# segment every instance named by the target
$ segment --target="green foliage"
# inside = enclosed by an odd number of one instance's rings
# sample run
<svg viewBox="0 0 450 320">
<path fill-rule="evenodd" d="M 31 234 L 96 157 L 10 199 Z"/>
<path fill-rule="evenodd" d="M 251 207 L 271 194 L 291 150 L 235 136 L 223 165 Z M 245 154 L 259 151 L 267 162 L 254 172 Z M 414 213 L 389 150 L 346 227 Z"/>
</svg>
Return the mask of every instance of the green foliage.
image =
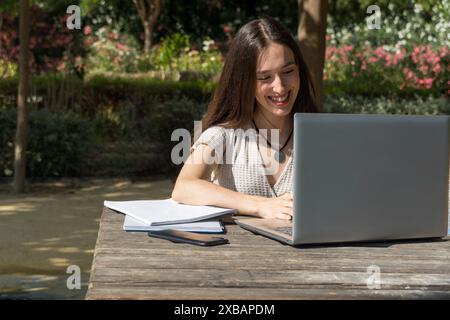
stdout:
<svg viewBox="0 0 450 320">
<path fill-rule="evenodd" d="M 194 127 L 193 120 L 200 120 L 206 110 L 206 103 L 199 103 L 195 101 L 186 99 L 170 99 L 172 100 L 163 101 L 155 104 L 148 115 L 148 116 L 143 119 L 143 126 L 145 132 L 144 136 L 152 139 L 165 145 L 170 141 L 172 132 L 178 128 L 184 128 L 191 131 Z"/>
<path fill-rule="evenodd" d="M 357 114 L 361 113 L 374 114 L 407 114 L 430 115 L 440 115 L 438 114 L 450 115 L 450 101 L 445 98 L 422 97 L 418 96 L 414 99 L 394 98 L 384 97 L 382 96 L 373 98 L 369 98 L 357 95 L 354 96 L 346 95 L 340 96 L 328 96 L 324 104 L 325 112 L 336 113 L 353 113 Z"/>
<path fill-rule="evenodd" d="M 183 35 L 179 33 L 176 33 L 171 36 L 168 36 L 163 39 L 161 46 L 156 56 L 155 61 L 156 65 L 164 69 L 169 68 L 167 69 L 172 69 L 172 61 L 177 59 L 186 48 L 189 50 L 190 45 L 190 41 L 188 35 Z"/>
<path fill-rule="evenodd" d="M 433 7 L 437 6 L 441 6 L 440 1 L 430 0 L 377 0 L 376 2 L 371 0 L 341 0 L 337 1 L 329 1 L 329 18 L 339 27 L 348 26 L 352 24 L 358 24 L 364 22 L 364 19 L 369 15 L 365 10 L 371 5 L 375 5 L 379 6 L 381 10 L 382 18 L 390 18 L 401 15 L 405 12 L 407 12 L 413 9 L 415 5 L 421 6 L 428 20 L 429 20 Z"/>
<path fill-rule="evenodd" d="M 180 128 L 187 129 L 192 135 L 195 120 L 201 120 L 206 110 L 206 101 L 200 102 L 181 96 L 166 100 L 154 98 L 141 105 L 128 104 L 120 109 L 112 110 L 107 113 L 97 114 L 94 119 L 86 120 L 72 112 L 63 115 L 44 110 L 30 112 L 30 140 L 27 154 L 28 160 L 28 177 L 81 176 L 126 176 L 175 175 L 181 166 L 177 166 L 171 162 L 171 149 L 181 141 L 170 141 L 173 131 Z M 444 98 L 423 97 L 417 96 L 413 98 L 353 96 L 343 94 L 326 97 L 325 112 L 340 113 L 424 114 L 450 114 L 450 102 Z M 0 108 L 0 145 L 5 146 L 0 155 L 0 176 L 11 176 L 13 172 L 13 155 L 16 114 L 14 109 Z"/>
<path fill-rule="evenodd" d="M 29 139 L 27 151 L 27 176 L 38 177 L 73 176 L 82 174 L 86 163 L 86 157 L 92 152 L 92 148 L 94 141 L 94 134 L 92 124 L 73 113 L 61 114 L 54 114 L 46 110 L 37 111 L 35 110 L 30 112 L 29 117 Z M 0 113 L 0 145 L 7 147 L 0 155 L 0 176 L 13 176 L 14 142 L 16 124 L 17 110 L 1 108 Z"/>
<path fill-rule="evenodd" d="M 19 1 L 15 0 L 2 0 L 0 3 L 0 14 L 4 12 L 11 12 L 18 13 L 19 11 Z"/>
<path fill-rule="evenodd" d="M 191 49 L 185 49 L 183 53 L 178 57 L 171 62 L 177 70 L 181 72 L 186 71 L 196 72 L 197 73 L 204 76 L 206 79 L 210 79 L 216 75 L 220 74 L 223 67 L 223 58 L 221 53 L 217 49 L 214 41 L 210 39 L 205 39 L 201 50 Z"/>
<path fill-rule="evenodd" d="M 193 132 L 194 120 L 200 120 L 206 108 L 206 104 L 183 97 L 162 101 L 158 99 L 149 100 L 146 104 L 138 106 L 130 104 L 116 111 L 106 114 L 97 116 L 95 120 L 97 133 L 101 142 L 98 146 L 97 152 L 89 157 L 90 161 L 89 168 L 90 175 L 101 176 L 126 176 L 130 177 L 156 175 L 162 174 L 166 175 L 172 175 L 179 169 L 171 161 L 171 148 L 179 142 L 170 141 L 172 133 L 175 129 L 184 128 Z"/>
<path fill-rule="evenodd" d="M 0 154 L 0 176 L 13 176 L 14 154 L 14 141 L 15 133 L 16 113 L 11 110 L 4 109 L 0 109 L 0 145 L 2 146 L 2 150 Z"/>
<path fill-rule="evenodd" d="M 87 15 L 90 11 L 94 9 L 97 5 L 101 4 L 101 0 L 80 0 L 80 6 L 82 13 L 83 16 Z"/>
<path fill-rule="evenodd" d="M 450 0 L 433 1 L 429 0 L 413 0 L 407 1 L 399 0 L 391 1 L 386 0 L 374 2 L 369 0 L 360 1 L 352 0 L 345 1 L 332 1 L 331 11 L 328 17 L 327 26 L 327 33 L 331 38 L 329 42 L 332 45 L 339 45 L 350 44 L 356 47 L 360 47 L 369 44 L 375 47 L 385 45 L 410 47 L 418 44 L 438 46 L 450 46 L 450 41 L 448 37 L 450 14 Z M 381 12 L 380 29 L 371 29 L 367 28 L 366 20 L 368 16 L 365 9 L 372 4 L 379 5 Z"/>
<path fill-rule="evenodd" d="M 65 82 L 72 93 L 68 104 L 63 106 L 64 110 L 72 110 L 84 116 L 93 118 L 97 115 L 106 114 L 112 111 L 116 111 L 129 105 L 142 106 L 155 99 L 166 100 L 183 97 L 198 102 L 203 102 L 209 99 L 214 86 L 214 82 L 201 80 L 187 81 L 164 80 L 151 78 L 146 74 L 135 75 L 110 73 L 88 75 L 83 81 L 76 79 L 66 79 L 60 74 L 51 74 L 44 76 L 37 76 L 32 78 L 32 90 L 34 94 L 35 105 L 40 108 L 48 108 L 53 98 L 53 92 L 59 92 L 61 83 Z M 0 79 L 0 102 L 3 106 L 14 107 L 18 82 L 17 78 Z"/>
<path fill-rule="evenodd" d="M 399 87 L 399 82 L 396 81 L 396 75 L 391 79 L 384 76 L 385 74 L 373 77 L 369 74 L 353 78 L 349 78 L 344 81 L 338 81 L 328 80 L 324 82 L 325 92 L 325 96 L 335 97 L 339 97 L 343 95 L 354 96 L 362 96 L 366 98 L 371 98 L 382 97 L 391 98 L 395 97 L 400 98 L 413 99 L 416 97 L 420 97 L 424 98 L 429 97 L 437 97 L 441 96 L 439 88 L 427 89 L 420 89 L 409 87 L 401 89 Z M 378 83 L 375 79 L 380 80 Z M 370 86 L 366 85 L 370 82 Z"/>
<path fill-rule="evenodd" d="M 175 172 L 180 168 L 171 162 L 171 154 L 172 148 L 180 141 L 171 141 L 171 136 L 174 130 L 183 128 L 191 132 L 191 137 L 193 137 L 194 121 L 200 121 L 207 108 L 206 103 L 198 103 L 194 101 L 186 99 L 174 99 L 157 103 L 150 109 L 153 111 L 141 120 L 139 134 L 155 144 L 159 152 L 158 156 L 159 172 L 164 173 L 171 173 Z"/>
<path fill-rule="evenodd" d="M 17 76 L 18 69 L 16 64 L 5 60 L 0 58 L 0 79 L 5 78 L 13 78 Z"/>
<path fill-rule="evenodd" d="M 179 77 L 186 75 L 190 78 L 210 79 L 221 72 L 223 65 L 223 58 L 214 41 L 208 38 L 203 40 L 202 47 L 198 49 L 192 45 L 188 36 L 176 32 L 174 35 L 165 37 L 160 48 L 156 48 L 154 55 L 154 60 L 155 68 L 167 72 L 177 71 Z"/>
<path fill-rule="evenodd" d="M 93 34 L 91 26 L 86 26 L 85 31 L 88 35 L 85 42 L 88 46 L 89 53 L 86 59 L 85 68 L 90 75 L 112 72 L 117 73 L 147 73 L 147 77 L 153 78 L 178 80 L 186 78 L 207 80 L 212 78 L 221 71 L 223 64 L 222 54 L 218 49 L 214 41 L 208 38 L 203 41 L 202 49 L 197 49 L 191 45 L 189 36 L 178 33 L 165 37 L 162 44 L 153 48 L 149 53 L 139 52 L 137 43 L 132 36 L 102 27 Z"/>
<path fill-rule="evenodd" d="M 264 14 L 272 16 L 279 19 L 294 35 L 297 30 L 297 0 L 227 0 L 212 0 L 208 1 L 202 0 L 183 1 L 181 6 L 179 0 L 165 0 L 162 9 L 161 14 L 158 20 L 160 26 L 155 34 L 155 38 L 157 41 L 168 34 L 178 33 L 187 34 L 196 45 L 200 46 L 205 35 L 216 41 L 227 41 L 229 37 L 236 32 L 243 24 Z M 230 29 L 230 31 L 224 31 L 225 27 Z"/>
<path fill-rule="evenodd" d="M 53 113 L 44 109 L 30 112 L 29 119 L 30 128 L 27 155 L 27 177 L 98 176 L 131 176 L 163 174 L 173 174 L 177 169 L 170 158 L 172 148 L 177 142 L 171 142 L 171 133 L 178 128 L 184 128 L 192 132 L 195 120 L 200 120 L 206 109 L 206 103 L 202 103 L 183 97 L 162 101 L 158 99 L 149 100 L 146 104 L 138 106 L 130 104 L 120 109 L 96 115 L 94 119 L 88 120 L 72 112 L 63 114 Z M 12 176 L 13 172 L 15 124 L 17 115 L 15 109 L 7 108 L 0 108 L 0 145 L 5 146 L 0 155 L 0 176 Z"/>
<path fill-rule="evenodd" d="M 121 100 L 128 100 L 140 105 L 139 101 L 144 101 L 156 99 L 167 100 L 181 97 L 185 97 L 197 101 L 204 101 L 209 98 L 214 86 L 213 82 L 199 80 L 191 81 L 181 81 L 154 79 L 147 77 L 144 75 L 138 76 L 134 76 L 115 74 L 99 74 L 88 78 L 85 84 L 87 91 L 94 91 L 97 96 L 107 95 L 110 98 L 107 100 L 114 99 L 116 103 Z"/>
</svg>

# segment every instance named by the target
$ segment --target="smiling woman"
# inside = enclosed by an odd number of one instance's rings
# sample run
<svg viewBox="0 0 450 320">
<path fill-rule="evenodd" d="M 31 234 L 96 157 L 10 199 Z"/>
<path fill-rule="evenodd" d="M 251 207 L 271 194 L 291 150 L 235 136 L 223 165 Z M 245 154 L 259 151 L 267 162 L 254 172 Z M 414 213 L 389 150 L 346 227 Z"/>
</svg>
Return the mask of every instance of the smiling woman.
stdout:
<svg viewBox="0 0 450 320">
<path fill-rule="evenodd" d="M 290 219 L 292 215 L 292 176 L 293 172 L 292 149 L 293 114 L 297 112 L 319 112 L 312 97 L 314 93 L 309 72 L 297 43 L 286 29 L 277 21 L 269 17 L 254 20 L 241 27 L 232 41 L 219 82 L 202 123 L 205 130 L 191 148 L 191 153 L 180 172 L 171 197 L 178 202 L 197 205 L 213 205 L 237 209 L 241 213 L 266 218 Z M 218 160 L 223 158 L 224 152 L 233 161 L 224 163 Z"/>
</svg>

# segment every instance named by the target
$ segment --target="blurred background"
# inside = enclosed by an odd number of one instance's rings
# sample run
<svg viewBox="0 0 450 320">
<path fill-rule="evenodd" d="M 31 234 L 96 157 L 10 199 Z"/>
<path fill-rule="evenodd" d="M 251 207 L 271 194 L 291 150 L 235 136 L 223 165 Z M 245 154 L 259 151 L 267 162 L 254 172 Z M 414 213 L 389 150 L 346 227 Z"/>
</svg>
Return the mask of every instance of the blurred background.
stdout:
<svg viewBox="0 0 450 320">
<path fill-rule="evenodd" d="M 171 149 L 176 143 L 170 140 L 173 129 L 186 128 L 193 133 L 194 120 L 201 120 L 221 71 L 230 40 L 242 24 L 263 15 L 269 15 L 281 21 L 299 41 L 306 57 L 318 49 L 320 60 L 310 62 L 320 89 L 321 104 L 325 112 L 350 113 L 427 114 L 450 114 L 450 0 L 363 0 L 315 1 L 323 6 L 312 5 L 310 0 L 196 0 L 188 1 L 166 0 L 1 0 L 0 7 L 0 212 L 1 225 L 0 297 L 35 297 L 28 293 L 45 292 L 37 297 L 83 298 L 86 287 L 103 200 L 169 197 L 171 186 L 180 168 L 170 161 Z M 82 292 L 69 292 L 65 287 L 65 267 L 74 263 L 80 265 L 84 275 Z M 11 190 L 15 172 L 15 143 L 26 136 L 26 141 L 22 186 Z M 20 76 L 21 36 L 19 25 L 26 1 L 29 29 L 28 49 L 23 76 Z M 80 6 L 81 28 L 71 30 L 66 26 L 71 14 L 66 11 L 70 5 Z M 380 10 L 379 28 L 368 28 L 373 20 L 366 8 L 376 4 Z M 27 111 L 27 135 L 20 135 L 18 111 Z M 319 16 L 319 23 L 312 26 L 310 17 Z M 65 223 L 70 223 L 66 229 L 56 230 Z M 26 91 L 19 89 L 24 78 Z M 81 204 L 77 212 L 70 208 Z"/>
<path fill-rule="evenodd" d="M 28 101 L 30 135 L 27 151 L 27 176 L 33 178 L 80 176 L 110 176 L 176 175 L 177 169 L 170 162 L 170 150 L 176 142 L 170 142 L 170 134 L 176 128 L 193 129 L 193 120 L 199 120 L 204 112 L 221 69 L 229 40 L 242 24 L 265 13 L 277 18 L 297 37 L 299 23 L 298 0 L 264 0 L 244 1 L 196 0 L 185 2 L 170 0 L 160 1 L 160 12 L 153 25 L 151 38 L 146 41 L 144 26 L 135 2 L 125 0 L 47 1 L 35 0 L 30 7 L 30 91 Z M 374 1 L 329 1 L 326 25 L 326 45 L 323 75 L 324 85 L 324 110 L 328 112 L 428 114 L 450 114 L 449 42 L 450 1 L 413 0 L 405 1 L 376 0 L 381 10 L 380 29 L 368 29 L 366 8 Z M 19 32 L 19 1 L 3 0 L 0 6 L 0 102 L 0 177 L 13 177 L 13 168 L 18 78 Z M 81 9 L 81 29 L 69 30 L 66 26 L 66 8 L 72 4 L 79 4 Z"/>
</svg>

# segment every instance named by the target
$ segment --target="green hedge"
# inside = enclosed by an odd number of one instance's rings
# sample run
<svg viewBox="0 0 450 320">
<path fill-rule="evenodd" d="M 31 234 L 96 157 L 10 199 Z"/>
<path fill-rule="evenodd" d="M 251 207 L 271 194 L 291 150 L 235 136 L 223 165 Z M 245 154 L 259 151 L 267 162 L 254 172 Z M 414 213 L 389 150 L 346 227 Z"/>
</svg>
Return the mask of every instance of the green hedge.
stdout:
<svg viewBox="0 0 450 320">
<path fill-rule="evenodd" d="M 400 98 L 405 99 L 413 100 L 419 97 L 423 98 L 432 97 L 437 98 L 441 96 L 439 88 L 427 89 L 429 90 L 421 89 L 415 89 L 408 87 L 400 90 L 397 83 L 387 81 L 383 82 L 375 81 L 370 81 L 370 79 L 360 79 L 357 78 L 344 81 L 333 81 L 329 80 L 324 82 L 324 89 L 326 97 L 337 98 L 343 96 L 361 96 L 367 98 L 389 97 L 396 99 Z"/>
<path fill-rule="evenodd" d="M 83 118 L 73 112 L 63 113 L 54 113 L 45 109 L 31 111 L 29 117 L 29 142 L 27 154 L 27 176 L 32 177 L 87 176 L 127 176 L 174 175 L 181 168 L 172 164 L 170 157 L 172 147 L 179 142 L 171 141 L 172 130 L 183 127 L 193 133 L 193 120 L 200 120 L 206 108 L 206 104 L 187 99 L 174 99 L 165 101 L 154 100 L 144 106 L 129 106 L 118 111 L 92 119 Z M 0 176 L 9 176 L 13 174 L 14 141 L 16 126 L 16 110 L 9 108 L 0 108 L 0 145 L 5 146 L 0 155 Z"/>
<path fill-rule="evenodd" d="M 143 106 L 136 106 L 130 105 L 117 112 L 104 117 L 98 117 L 95 122 L 96 131 L 102 142 L 98 147 L 101 151 L 92 157 L 90 168 L 91 175 L 102 176 L 145 176 L 158 175 L 175 176 L 181 167 L 174 165 L 171 161 L 171 149 L 179 142 L 171 140 L 172 132 L 178 128 L 184 128 L 193 133 L 194 120 L 201 120 L 203 114 L 206 110 L 206 104 L 184 98 L 164 101 L 154 100 Z"/>
<path fill-rule="evenodd" d="M 197 80 L 193 81 L 179 81 L 152 79 L 144 74 L 138 75 L 131 75 L 100 74 L 87 78 L 84 82 L 76 78 L 65 78 L 60 75 L 50 75 L 33 78 L 33 93 L 35 106 L 41 108 L 47 108 L 54 111 L 71 110 L 83 116 L 95 118 L 99 115 L 115 112 L 130 105 L 140 107 L 150 103 L 154 100 L 188 99 L 200 103 L 206 103 L 211 97 L 214 86 L 213 82 Z M 343 95 L 357 95 L 367 97 L 399 97 L 407 99 L 413 99 L 417 96 L 424 97 L 438 97 L 442 95 L 436 90 L 423 90 L 407 88 L 400 90 L 395 82 L 365 81 L 351 78 L 345 81 L 333 81 L 329 80 L 324 83 L 325 92 L 328 97 L 339 97 Z M 0 105 L 14 107 L 17 93 L 17 79 L 0 79 Z"/>
<path fill-rule="evenodd" d="M 406 114 L 429 115 L 450 115 L 450 100 L 447 98 L 438 98 L 417 96 L 413 99 L 382 97 L 369 98 L 362 96 L 355 96 L 343 95 L 339 97 L 330 96 L 325 99 L 324 106 L 324 111 L 332 113 L 348 113 L 387 114 Z"/>
<path fill-rule="evenodd" d="M 28 177 L 91 176 L 113 177 L 122 176 L 130 177 L 163 175 L 167 177 L 175 177 L 181 167 L 171 163 L 171 150 L 179 141 L 171 141 L 171 133 L 178 128 L 184 128 L 191 132 L 192 137 L 194 120 L 200 120 L 206 109 L 206 103 L 184 98 L 176 98 L 164 101 L 154 99 L 141 106 L 132 105 L 124 106 L 122 109 L 98 116 L 93 119 L 81 117 L 73 112 L 57 113 L 46 110 L 34 110 L 30 112 L 30 140 L 27 154 L 28 158 Z M 349 96 L 343 95 L 339 97 L 328 96 L 325 101 L 325 111 L 337 113 L 376 113 L 429 114 L 450 114 L 450 102 L 444 98 L 420 97 L 413 99 L 398 99 L 386 97 L 369 98 L 362 96 Z M 16 127 L 16 111 L 11 108 L 0 108 L 0 144 L 2 148 L 0 155 L 0 176 L 11 176 L 13 172 L 13 144 Z"/>
<path fill-rule="evenodd" d="M 27 156 L 27 171 L 29 176 L 38 177 L 63 176 L 73 176 L 82 175 L 87 159 L 86 157 L 92 152 L 92 148 L 94 144 L 94 135 L 93 128 L 89 122 L 72 113 L 62 114 L 53 114 L 45 110 L 31 111 L 29 115 L 29 138 L 26 156 Z M 14 144 L 16 127 L 16 119 L 17 115 L 16 110 L 1 108 L 0 113 L 0 145 L 3 146 L 0 156 L 0 176 L 9 176 L 13 175 Z"/>
<path fill-rule="evenodd" d="M 138 76 L 105 74 L 90 77 L 83 82 L 75 77 L 65 78 L 60 75 L 50 75 L 32 78 L 32 92 L 34 104 L 37 108 L 46 108 L 55 111 L 71 110 L 83 116 L 93 118 L 128 107 L 130 104 L 138 107 L 147 105 L 155 100 L 163 101 L 173 99 L 188 99 L 201 103 L 209 100 L 214 87 L 213 83 L 199 80 L 193 81 L 185 81 L 163 80 L 149 78 L 144 75 Z M 0 79 L 0 105 L 14 107 L 18 84 L 17 79 Z"/>
</svg>

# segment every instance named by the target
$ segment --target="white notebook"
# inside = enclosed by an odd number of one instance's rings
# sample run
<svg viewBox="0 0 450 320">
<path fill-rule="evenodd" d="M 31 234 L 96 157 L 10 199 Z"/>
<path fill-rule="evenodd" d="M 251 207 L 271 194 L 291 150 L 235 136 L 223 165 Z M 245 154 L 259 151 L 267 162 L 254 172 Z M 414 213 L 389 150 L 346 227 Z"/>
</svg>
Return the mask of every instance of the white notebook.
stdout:
<svg viewBox="0 0 450 320">
<path fill-rule="evenodd" d="M 183 231 L 195 232 L 212 233 L 223 233 L 223 226 L 220 221 L 205 221 L 189 223 L 181 224 L 173 224 L 161 226 L 151 226 L 133 218 L 126 214 L 123 226 L 123 230 L 128 231 L 155 231 L 167 229 L 173 229 Z"/>
<path fill-rule="evenodd" d="M 228 208 L 224 208 L 212 206 L 202 206 L 181 204 L 169 198 L 164 200 L 149 200 L 127 201 L 104 201 L 104 205 L 109 208 L 131 216 L 135 219 L 152 226 L 172 224 L 178 224 L 196 222 L 216 218 L 235 213 L 237 213 L 237 210 Z"/>
</svg>

